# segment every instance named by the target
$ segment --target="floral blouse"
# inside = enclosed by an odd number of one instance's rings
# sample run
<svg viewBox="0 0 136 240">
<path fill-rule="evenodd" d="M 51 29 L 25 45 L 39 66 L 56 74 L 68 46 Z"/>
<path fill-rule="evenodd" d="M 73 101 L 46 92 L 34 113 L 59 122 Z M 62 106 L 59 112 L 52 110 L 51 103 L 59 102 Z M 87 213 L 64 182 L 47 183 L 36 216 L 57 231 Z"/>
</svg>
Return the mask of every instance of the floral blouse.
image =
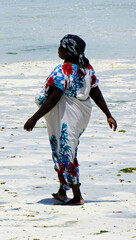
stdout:
<svg viewBox="0 0 136 240">
<path fill-rule="evenodd" d="M 48 96 L 49 85 L 50 86 L 54 86 L 62 90 L 64 94 L 70 97 L 78 98 L 78 99 L 82 100 L 86 100 L 89 96 L 90 89 L 95 87 L 97 86 L 99 81 L 95 75 L 95 72 L 92 66 L 89 63 L 88 67 L 84 73 L 80 70 L 76 64 L 69 63 L 65 63 L 57 66 L 48 77 L 45 82 L 43 87 L 40 90 L 38 98 L 39 105 L 42 105 L 45 100 Z"/>
</svg>

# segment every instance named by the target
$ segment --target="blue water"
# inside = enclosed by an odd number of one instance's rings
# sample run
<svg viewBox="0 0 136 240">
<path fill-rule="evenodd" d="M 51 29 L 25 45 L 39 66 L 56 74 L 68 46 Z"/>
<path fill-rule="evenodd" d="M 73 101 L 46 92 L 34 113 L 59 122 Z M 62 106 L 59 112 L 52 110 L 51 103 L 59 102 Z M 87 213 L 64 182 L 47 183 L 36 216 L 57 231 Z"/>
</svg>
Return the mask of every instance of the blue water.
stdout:
<svg viewBox="0 0 136 240">
<path fill-rule="evenodd" d="M 52 60 L 58 60 L 57 49 L 61 38 L 68 33 L 78 34 L 87 42 L 86 55 L 88 58 L 99 59 L 112 59 L 123 58 L 135 61 L 136 55 L 136 0 L 59 0 L 0 0 L 0 63 L 6 63 L 23 61 Z"/>
</svg>

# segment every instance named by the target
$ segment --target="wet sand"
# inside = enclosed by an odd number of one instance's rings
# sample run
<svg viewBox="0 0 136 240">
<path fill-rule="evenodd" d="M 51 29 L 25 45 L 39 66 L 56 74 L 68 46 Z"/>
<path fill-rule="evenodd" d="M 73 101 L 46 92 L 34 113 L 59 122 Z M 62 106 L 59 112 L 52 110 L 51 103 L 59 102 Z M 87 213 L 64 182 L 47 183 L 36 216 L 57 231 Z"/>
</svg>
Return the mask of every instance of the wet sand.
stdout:
<svg viewBox="0 0 136 240">
<path fill-rule="evenodd" d="M 80 171 L 81 189 L 85 202 L 84 206 L 61 206 L 60 202 L 56 201 L 52 198 L 51 194 L 57 190 L 59 186 L 56 173 L 54 172 L 49 142 L 47 134 L 46 123 L 44 119 L 39 120 L 33 132 L 27 132 L 22 129 L 25 122 L 37 109 L 34 100 L 35 94 L 37 90 L 42 84 L 44 80 L 52 70 L 59 62 L 26 62 L 0 65 L 0 107 L 1 111 L 0 144 L 0 239 L 5 240 L 26 240 L 63 239 L 110 240 L 128 240 L 136 238 L 136 171 L 125 172 L 119 171 L 126 168 L 136 168 L 135 158 L 136 154 L 135 148 L 136 130 L 136 123 L 135 119 L 136 107 L 136 99 L 135 95 L 136 91 L 135 77 L 136 73 L 136 64 L 127 60 L 107 60 L 91 61 L 97 76 L 100 80 L 99 85 L 110 109 L 118 124 L 118 128 L 115 133 L 109 128 L 104 115 L 93 102 L 93 108 L 92 115 L 87 129 L 81 138 L 78 155 L 80 166 Z M 71 190 L 68 194 L 69 198 L 72 197 Z"/>
</svg>

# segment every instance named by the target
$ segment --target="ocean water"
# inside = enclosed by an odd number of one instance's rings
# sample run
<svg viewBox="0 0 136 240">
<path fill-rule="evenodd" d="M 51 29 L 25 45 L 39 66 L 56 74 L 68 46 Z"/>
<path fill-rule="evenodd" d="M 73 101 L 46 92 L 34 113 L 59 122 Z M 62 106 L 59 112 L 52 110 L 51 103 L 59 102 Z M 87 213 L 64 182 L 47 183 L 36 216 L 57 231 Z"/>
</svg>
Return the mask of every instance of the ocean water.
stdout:
<svg viewBox="0 0 136 240">
<path fill-rule="evenodd" d="M 85 40 L 87 45 L 86 50 L 86 55 L 88 58 L 99 59 L 127 59 L 135 62 L 136 54 L 136 0 L 68 0 L 23 0 L 25 1 L 17 0 L 0 0 L 0 63 L 7 63 L 24 61 L 57 60 L 58 58 L 57 50 L 61 38 L 68 33 L 77 34 Z"/>
</svg>

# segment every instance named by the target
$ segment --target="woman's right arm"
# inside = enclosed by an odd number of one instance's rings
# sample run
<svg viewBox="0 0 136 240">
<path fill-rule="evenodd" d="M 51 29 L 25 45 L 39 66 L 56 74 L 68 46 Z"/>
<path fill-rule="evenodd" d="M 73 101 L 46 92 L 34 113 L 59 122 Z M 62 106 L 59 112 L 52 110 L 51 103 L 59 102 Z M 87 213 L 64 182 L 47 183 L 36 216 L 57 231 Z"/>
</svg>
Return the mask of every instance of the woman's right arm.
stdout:
<svg viewBox="0 0 136 240">
<path fill-rule="evenodd" d="M 64 92 L 60 89 L 56 87 L 51 86 L 49 90 L 50 93 L 47 99 L 45 100 L 43 104 L 35 114 L 29 119 L 27 121 L 24 126 L 24 129 L 28 131 L 32 131 L 33 128 L 38 120 L 46 114 L 53 108 L 54 108 L 56 104 L 57 104 L 61 97 L 63 93 Z"/>
</svg>

